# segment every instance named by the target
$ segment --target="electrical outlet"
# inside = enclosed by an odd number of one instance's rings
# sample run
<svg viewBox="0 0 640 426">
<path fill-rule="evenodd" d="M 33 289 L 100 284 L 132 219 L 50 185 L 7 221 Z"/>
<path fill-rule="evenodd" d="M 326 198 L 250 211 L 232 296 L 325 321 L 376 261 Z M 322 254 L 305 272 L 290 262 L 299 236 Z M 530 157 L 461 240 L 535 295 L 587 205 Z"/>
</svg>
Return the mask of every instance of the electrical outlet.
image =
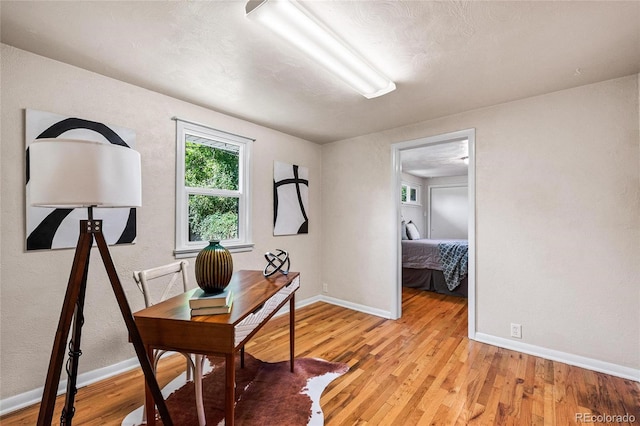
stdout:
<svg viewBox="0 0 640 426">
<path fill-rule="evenodd" d="M 521 339 L 522 337 L 522 326 L 519 324 L 511 323 L 511 337 Z"/>
<path fill-rule="evenodd" d="M 322 288 L 323 292 L 328 293 L 328 285 L 327 283 L 323 283 L 322 286 Z"/>
</svg>

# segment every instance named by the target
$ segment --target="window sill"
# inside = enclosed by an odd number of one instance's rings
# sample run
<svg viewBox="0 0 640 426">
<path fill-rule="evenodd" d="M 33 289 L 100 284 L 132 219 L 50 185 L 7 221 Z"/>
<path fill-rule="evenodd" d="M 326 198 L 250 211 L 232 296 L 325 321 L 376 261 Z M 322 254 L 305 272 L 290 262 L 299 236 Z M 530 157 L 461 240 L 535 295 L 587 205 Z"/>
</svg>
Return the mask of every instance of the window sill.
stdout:
<svg viewBox="0 0 640 426">
<path fill-rule="evenodd" d="M 195 258 L 198 254 L 206 245 L 196 248 L 191 248 L 176 250 L 174 250 L 174 255 L 176 259 L 191 258 Z M 248 252 L 253 251 L 254 243 L 235 243 L 237 244 L 223 245 L 229 252 L 234 253 Z"/>
</svg>

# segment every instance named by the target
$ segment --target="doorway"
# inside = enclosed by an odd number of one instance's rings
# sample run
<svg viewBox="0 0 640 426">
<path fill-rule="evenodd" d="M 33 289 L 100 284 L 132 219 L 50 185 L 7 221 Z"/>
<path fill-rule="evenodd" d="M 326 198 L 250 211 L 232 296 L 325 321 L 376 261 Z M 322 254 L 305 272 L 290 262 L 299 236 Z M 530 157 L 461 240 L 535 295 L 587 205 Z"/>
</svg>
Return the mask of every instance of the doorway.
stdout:
<svg viewBox="0 0 640 426">
<path fill-rule="evenodd" d="M 395 302 L 392 307 L 392 317 L 396 319 L 402 317 L 402 259 L 401 236 L 401 224 L 403 217 L 403 204 L 402 200 L 403 192 L 403 177 L 402 154 L 421 148 L 433 148 L 437 151 L 443 151 L 465 142 L 468 149 L 468 158 L 457 158 L 467 162 L 467 187 L 466 200 L 468 211 L 467 216 L 468 248 L 468 337 L 474 340 L 476 329 L 476 268 L 475 201 L 475 129 L 468 129 L 455 132 L 397 143 L 392 145 L 392 190 L 395 224 L 394 243 L 391 247 L 396 247 L 396 284 L 393 288 L 393 294 L 390 295 Z M 427 216 L 425 231 L 427 236 L 431 231 L 431 223 Z M 429 189 L 425 195 L 426 203 L 430 198 Z"/>
</svg>

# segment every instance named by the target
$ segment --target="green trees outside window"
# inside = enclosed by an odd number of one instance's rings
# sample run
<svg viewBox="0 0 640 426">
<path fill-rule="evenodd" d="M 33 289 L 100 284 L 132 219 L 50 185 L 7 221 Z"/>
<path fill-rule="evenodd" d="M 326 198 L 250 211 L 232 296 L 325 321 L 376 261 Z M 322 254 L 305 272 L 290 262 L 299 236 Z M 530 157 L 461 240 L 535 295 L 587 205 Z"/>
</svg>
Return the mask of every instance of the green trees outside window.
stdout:
<svg viewBox="0 0 640 426">
<path fill-rule="evenodd" d="M 221 240 L 237 239 L 239 232 L 239 196 L 231 191 L 239 191 L 239 170 L 240 166 L 239 147 L 235 145 L 216 142 L 205 144 L 189 141 L 185 142 L 185 186 L 190 188 L 188 199 L 189 241 L 199 241 L 216 239 Z"/>
</svg>

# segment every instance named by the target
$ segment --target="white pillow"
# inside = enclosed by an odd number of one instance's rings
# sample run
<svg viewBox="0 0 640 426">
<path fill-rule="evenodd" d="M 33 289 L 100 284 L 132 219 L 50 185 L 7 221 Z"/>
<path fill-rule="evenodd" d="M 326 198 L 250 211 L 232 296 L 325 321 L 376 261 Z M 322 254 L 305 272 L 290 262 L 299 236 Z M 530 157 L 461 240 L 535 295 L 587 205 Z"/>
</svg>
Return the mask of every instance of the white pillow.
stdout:
<svg viewBox="0 0 640 426">
<path fill-rule="evenodd" d="M 416 240 L 420 239 L 420 235 L 416 225 L 411 221 L 406 224 L 407 235 L 410 240 Z"/>
<path fill-rule="evenodd" d="M 408 239 L 406 226 L 406 222 L 402 220 L 401 225 L 401 238 L 402 240 L 406 240 Z"/>
</svg>

